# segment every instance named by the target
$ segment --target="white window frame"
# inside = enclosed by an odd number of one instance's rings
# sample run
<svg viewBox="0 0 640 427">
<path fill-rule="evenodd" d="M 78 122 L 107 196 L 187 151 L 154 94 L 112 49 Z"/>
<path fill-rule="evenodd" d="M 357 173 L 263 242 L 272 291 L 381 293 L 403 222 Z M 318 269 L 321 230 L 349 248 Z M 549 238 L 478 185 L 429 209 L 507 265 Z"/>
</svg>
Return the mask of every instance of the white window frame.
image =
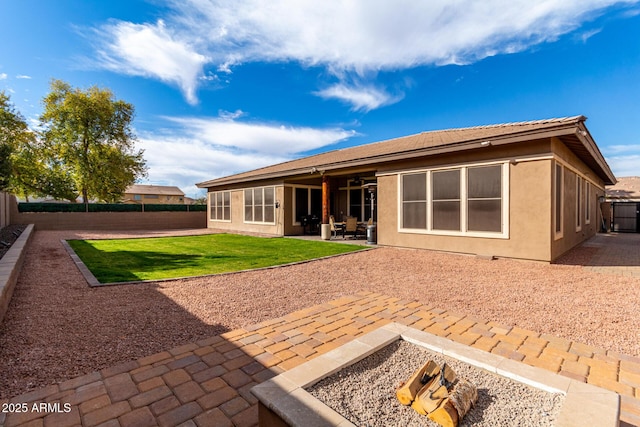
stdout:
<svg viewBox="0 0 640 427">
<path fill-rule="evenodd" d="M 553 194 L 554 198 L 553 206 L 554 230 L 554 241 L 563 238 L 564 224 L 564 174 L 564 167 L 560 162 L 556 161 L 554 165 L 554 190 Z M 560 208 L 557 207 L 558 199 L 560 202 Z M 558 188 L 560 188 L 560 195 L 557 194 Z M 560 176 L 558 176 L 558 171 L 560 171 Z M 559 217 L 557 216 L 559 211 Z"/>
<path fill-rule="evenodd" d="M 585 212 L 585 225 L 589 225 L 591 222 L 591 185 L 585 178 L 585 190 L 584 194 Z"/>
<path fill-rule="evenodd" d="M 478 237 L 501 239 L 508 239 L 510 227 L 509 208 L 510 204 L 509 197 L 510 180 L 509 179 L 509 161 L 495 161 L 493 162 L 479 163 L 460 165 L 454 165 L 442 167 L 407 171 L 401 172 L 397 174 L 398 198 L 398 218 L 397 225 L 399 233 L 421 234 L 451 236 Z M 472 167 L 491 166 L 500 165 L 502 174 L 502 230 L 499 232 L 469 231 L 467 221 L 468 216 L 467 183 L 467 170 Z M 461 170 L 460 183 L 460 213 L 461 231 L 441 230 L 434 230 L 432 226 L 432 191 L 431 187 L 432 183 L 432 172 L 437 171 L 452 170 L 455 169 Z M 425 172 L 427 181 L 427 229 L 410 229 L 402 227 L 402 220 L 403 216 L 402 205 L 402 177 L 406 175 Z"/>
<path fill-rule="evenodd" d="M 243 223 L 248 224 L 271 225 L 276 225 L 276 210 L 275 206 L 276 202 L 276 186 L 264 186 L 262 187 L 256 187 L 244 188 L 242 193 L 243 201 Z M 265 202 L 265 197 L 264 193 L 267 188 L 273 189 L 273 195 L 274 203 L 270 205 L 273 209 L 273 221 L 247 221 L 245 214 L 246 204 L 245 200 L 246 200 L 245 192 L 251 190 L 252 200 L 252 213 L 256 212 L 255 211 L 255 202 L 254 198 L 255 190 L 262 190 L 262 198 L 263 202 L 262 207 L 262 218 L 265 219 L 265 211 L 268 205 Z"/>
<path fill-rule="evenodd" d="M 216 191 L 208 193 L 209 199 L 209 220 L 213 222 L 231 222 L 232 211 L 231 210 L 231 191 Z M 217 204 L 217 200 L 216 195 L 222 192 L 222 197 L 223 203 L 222 201 L 223 216 L 224 218 L 224 210 L 225 206 L 224 201 L 224 193 L 229 193 L 229 218 L 225 219 L 213 218 L 213 214 L 214 210 L 218 207 Z"/>
<path fill-rule="evenodd" d="M 582 177 L 576 174 L 576 193 L 575 220 L 576 228 L 575 227 L 576 232 L 582 231 L 583 200 L 583 189 L 584 187 L 582 183 L 583 182 Z"/>
</svg>

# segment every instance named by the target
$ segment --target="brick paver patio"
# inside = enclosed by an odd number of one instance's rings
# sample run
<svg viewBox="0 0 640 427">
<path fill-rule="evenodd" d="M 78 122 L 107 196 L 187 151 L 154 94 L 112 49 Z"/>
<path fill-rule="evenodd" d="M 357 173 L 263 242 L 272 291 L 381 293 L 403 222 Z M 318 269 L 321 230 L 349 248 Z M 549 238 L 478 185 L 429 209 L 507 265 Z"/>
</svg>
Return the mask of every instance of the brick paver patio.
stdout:
<svg viewBox="0 0 640 427">
<path fill-rule="evenodd" d="M 593 271 L 609 274 L 616 274 L 631 277 L 640 278 L 640 251 L 638 234 L 628 233 L 613 233 L 609 234 L 598 234 L 583 245 L 586 247 L 592 247 L 605 250 L 598 250 L 584 268 Z"/>
<path fill-rule="evenodd" d="M 621 395 L 622 424 L 640 425 L 640 359 L 552 336 L 457 314 L 411 301 L 365 292 L 301 310 L 284 316 L 95 372 L 13 398 L 10 402 L 16 404 L 26 403 L 27 412 L 0 414 L 0 425 L 7 426 L 142 426 L 253 426 L 257 424 L 257 402 L 250 392 L 251 387 L 389 322 L 399 322 L 452 340 L 615 391 Z M 33 404 L 50 403 L 49 410 L 33 411 Z M 52 413 L 58 402 L 60 411 Z"/>
</svg>

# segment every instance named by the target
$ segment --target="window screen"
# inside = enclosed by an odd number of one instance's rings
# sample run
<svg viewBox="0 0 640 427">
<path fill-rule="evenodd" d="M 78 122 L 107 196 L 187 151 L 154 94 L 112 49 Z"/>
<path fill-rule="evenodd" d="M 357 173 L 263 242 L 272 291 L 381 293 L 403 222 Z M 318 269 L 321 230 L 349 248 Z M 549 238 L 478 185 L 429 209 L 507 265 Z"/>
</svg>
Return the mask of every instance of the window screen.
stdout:
<svg viewBox="0 0 640 427">
<path fill-rule="evenodd" d="M 427 229 L 427 197 L 426 190 L 427 186 L 426 173 L 413 174 L 403 175 L 402 180 L 402 228 L 415 229 Z"/>
<path fill-rule="evenodd" d="M 432 228 L 435 230 L 447 230 L 460 231 L 460 170 L 437 171 L 432 173 Z"/>
<path fill-rule="evenodd" d="M 475 167 L 467 169 L 467 227 L 468 231 L 479 231 L 500 232 L 502 229 L 502 168 L 499 164 L 494 166 L 480 167 Z"/>
</svg>

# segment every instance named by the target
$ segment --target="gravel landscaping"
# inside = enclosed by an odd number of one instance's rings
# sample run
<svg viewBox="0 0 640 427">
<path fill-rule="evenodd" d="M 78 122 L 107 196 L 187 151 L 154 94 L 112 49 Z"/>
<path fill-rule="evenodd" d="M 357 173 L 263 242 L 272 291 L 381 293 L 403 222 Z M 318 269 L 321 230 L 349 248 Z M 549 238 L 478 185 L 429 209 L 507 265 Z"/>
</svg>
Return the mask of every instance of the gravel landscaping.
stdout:
<svg viewBox="0 0 640 427">
<path fill-rule="evenodd" d="M 473 257 L 417 250 L 382 248 L 329 259 L 262 271 L 134 285 L 89 288 L 61 244 L 59 239 L 133 237 L 136 233 L 61 232 L 37 231 L 28 246 L 25 263 L 9 309 L 0 328 L 0 398 L 15 396 L 29 390 L 207 337 L 286 314 L 299 309 L 365 290 L 422 302 L 430 306 L 553 335 L 631 355 L 640 356 L 640 317 L 636 315 L 640 302 L 640 280 L 586 271 L 575 263 L 590 257 L 595 249 L 586 247 L 575 250 L 560 265 L 500 259 L 492 261 Z M 164 233 L 143 233 L 147 236 Z"/>
<path fill-rule="evenodd" d="M 395 389 L 401 382 L 406 380 L 429 359 L 441 366 L 445 363 L 454 370 L 458 378 L 467 380 L 477 387 L 478 399 L 460 423 L 460 427 L 474 426 L 487 427 L 511 425 L 523 427 L 534 427 L 553 426 L 564 400 L 563 395 L 549 393 L 488 372 L 404 341 L 400 340 L 308 388 L 308 392 L 357 426 L 366 427 L 400 425 L 408 427 L 438 427 L 439 424 L 416 412 L 409 406 L 402 406 L 395 395 Z"/>
</svg>

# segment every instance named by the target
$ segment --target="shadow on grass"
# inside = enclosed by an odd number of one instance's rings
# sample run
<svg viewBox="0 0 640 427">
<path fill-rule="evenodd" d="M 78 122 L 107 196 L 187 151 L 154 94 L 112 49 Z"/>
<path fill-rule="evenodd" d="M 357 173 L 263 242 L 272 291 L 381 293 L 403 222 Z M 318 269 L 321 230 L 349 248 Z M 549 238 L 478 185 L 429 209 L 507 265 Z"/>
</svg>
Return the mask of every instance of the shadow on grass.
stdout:
<svg viewBox="0 0 640 427">
<path fill-rule="evenodd" d="M 102 242 L 87 240 L 67 240 L 68 244 L 100 283 L 105 284 L 181 278 L 225 273 L 277 266 L 306 261 L 363 249 L 361 246 L 350 247 L 334 244 L 328 252 L 328 244 L 285 239 L 266 239 L 244 236 L 204 236 L 210 240 L 206 241 L 193 237 L 191 241 L 176 238 L 174 244 L 159 240 L 157 245 L 151 240 L 130 246 L 113 244 L 104 247 Z"/>
<path fill-rule="evenodd" d="M 149 280 L 149 275 L 154 272 L 181 271 L 187 271 L 199 267 L 202 259 L 228 260 L 235 257 L 221 254 L 209 255 L 179 254 L 150 251 L 110 251 L 106 253 L 85 240 L 76 240 L 69 243 L 94 275 L 102 283 L 127 282 L 132 281 Z"/>
</svg>

